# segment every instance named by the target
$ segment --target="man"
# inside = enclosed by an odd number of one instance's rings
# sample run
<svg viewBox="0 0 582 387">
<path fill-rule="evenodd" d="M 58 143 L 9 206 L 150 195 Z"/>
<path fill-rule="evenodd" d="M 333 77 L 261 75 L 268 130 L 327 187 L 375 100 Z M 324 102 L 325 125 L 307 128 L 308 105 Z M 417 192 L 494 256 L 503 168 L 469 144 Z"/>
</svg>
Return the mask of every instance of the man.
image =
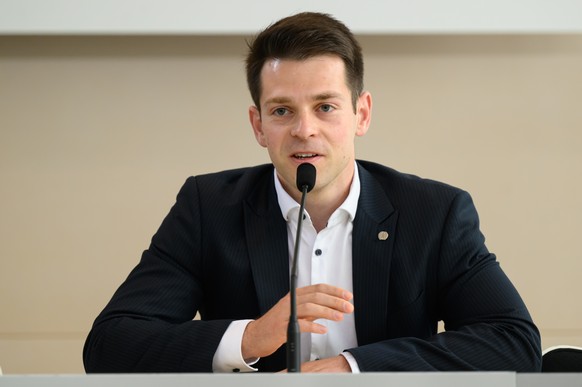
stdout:
<svg viewBox="0 0 582 387">
<path fill-rule="evenodd" d="M 268 150 L 272 164 L 188 178 L 175 203 L 138 264 L 95 322 L 83 352 L 87 372 L 147 372 L 280 371 L 285 369 L 285 343 L 289 312 L 289 272 L 301 195 L 295 186 L 297 166 L 308 161 L 317 168 L 316 184 L 308 198 L 299 261 L 298 314 L 302 337 L 302 372 L 342 372 L 424 370 L 499 370 L 538 371 L 541 365 L 539 333 L 519 295 L 486 248 L 469 194 L 444 184 L 403 174 L 383 166 L 355 159 L 354 138 L 366 134 L 371 120 L 372 98 L 363 88 L 363 65 L 361 49 L 351 32 L 341 23 L 325 14 L 303 13 L 283 19 L 260 33 L 250 46 L 247 62 L 247 79 L 254 104 L 248 112 L 257 142 Z M 446 332 L 437 333 L 437 323 L 444 320 Z M 201 321 L 191 320 L 199 310 Z"/>
</svg>

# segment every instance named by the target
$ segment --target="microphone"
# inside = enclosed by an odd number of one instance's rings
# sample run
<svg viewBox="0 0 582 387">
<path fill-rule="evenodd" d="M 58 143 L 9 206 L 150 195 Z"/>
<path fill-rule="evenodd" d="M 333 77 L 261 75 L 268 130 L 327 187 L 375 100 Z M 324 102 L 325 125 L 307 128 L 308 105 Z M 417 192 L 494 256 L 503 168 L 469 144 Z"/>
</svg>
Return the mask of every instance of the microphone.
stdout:
<svg viewBox="0 0 582 387">
<path fill-rule="evenodd" d="M 297 166 L 296 183 L 297 187 L 302 193 L 299 213 L 298 218 L 297 230 L 292 263 L 290 282 L 290 316 L 287 333 L 287 372 L 301 372 L 300 329 L 297 316 L 297 309 L 296 292 L 298 272 L 297 263 L 298 259 L 304 209 L 306 196 L 314 187 L 316 178 L 316 169 L 311 163 L 304 163 Z"/>
</svg>

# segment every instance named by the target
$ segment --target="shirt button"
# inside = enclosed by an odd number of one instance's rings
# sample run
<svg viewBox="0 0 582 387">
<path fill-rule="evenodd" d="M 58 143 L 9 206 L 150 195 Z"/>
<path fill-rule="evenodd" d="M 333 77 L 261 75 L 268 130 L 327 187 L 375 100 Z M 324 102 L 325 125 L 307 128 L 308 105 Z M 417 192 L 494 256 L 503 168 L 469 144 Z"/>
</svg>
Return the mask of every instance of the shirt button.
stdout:
<svg viewBox="0 0 582 387">
<path fill-rule="evenodd" d="M 322 254 L 322 250 L 321 249 L 317 249 L 316 248 L 315 253 L 316 256 L 320 256 Z"/>
</svg>

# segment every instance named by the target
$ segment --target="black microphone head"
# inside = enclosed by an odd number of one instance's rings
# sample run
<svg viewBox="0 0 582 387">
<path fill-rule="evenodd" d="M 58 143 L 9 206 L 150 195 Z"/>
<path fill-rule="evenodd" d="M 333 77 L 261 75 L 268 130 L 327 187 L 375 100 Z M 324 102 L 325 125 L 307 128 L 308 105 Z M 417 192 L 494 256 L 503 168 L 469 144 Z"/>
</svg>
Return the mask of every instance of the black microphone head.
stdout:
<svg viewBox="0 0 582 387">
<path fill-rule="evenodd" d="M 307 186 L 307 192 L 310 192 L 313 188 L 315 184 L 316 178 L 316 168 L 312 164 L 308 163 L 303 163 L 298 166 L 297 171 L 296 180 L 297 188 L 301 191 L 303 191 L 304 186 Z"/>
</svg>

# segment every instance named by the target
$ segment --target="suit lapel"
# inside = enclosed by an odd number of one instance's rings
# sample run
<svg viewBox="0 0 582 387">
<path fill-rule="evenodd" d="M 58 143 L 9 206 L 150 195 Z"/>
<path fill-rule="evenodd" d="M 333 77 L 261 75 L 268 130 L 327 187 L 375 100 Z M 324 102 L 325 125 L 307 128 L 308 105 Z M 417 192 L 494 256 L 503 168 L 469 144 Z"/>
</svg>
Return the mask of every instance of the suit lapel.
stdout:
<svg viewBox="0 0 582 387">
<path fill-rule="evenodd" d="M 265 313 L 289 291 L 289 261 L 287 235 L 287 226 L 279 207 L 273 181 L 272 168 L 271 173 L 259 182 L 256 189 L 245 202 L 244 212 L 246 237 L 250 262 L 261 315 Z"/>
<path fill-rule="evenodd" d="M 359 172 L 361 184 L 361 190 L 357 213 L 354 222 L 352 239 L 353 261 L 353 275 L 355 318 L 358 345 L 363 345 L 381 340 L 385 337 L 388 316 L 387 315 L 390 267 L 398 214 L 394 209 L 381 186 L 367 170 L 359 165 Z"/>
</svg>

